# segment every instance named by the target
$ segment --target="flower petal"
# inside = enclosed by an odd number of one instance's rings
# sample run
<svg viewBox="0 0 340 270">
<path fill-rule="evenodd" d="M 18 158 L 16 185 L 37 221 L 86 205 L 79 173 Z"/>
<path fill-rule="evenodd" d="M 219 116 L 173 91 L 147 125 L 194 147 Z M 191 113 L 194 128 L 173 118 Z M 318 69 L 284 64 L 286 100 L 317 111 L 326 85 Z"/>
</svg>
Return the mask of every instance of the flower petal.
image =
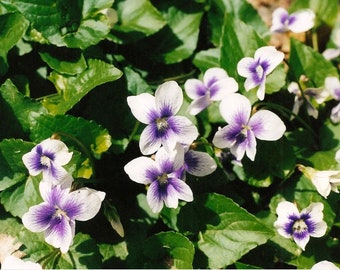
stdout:
<svg viewBox="0 0 340 270">
<path fill-rule="evenodd" d="M 69 220 L 68 221 L 66 217 L 61 217 L 59 220 L 55 219 L 54 224 L 51 225 L 49 229 L 45 232 L 45 241 L 49 244 L 55 247 L 60 249 L 62 253 L 66 253 L 69 249 L 70 245 L 72 244 L 75 231 L 75 223 L 73 220 Z"/>
<path fill-rule="evenodd" d="M 196 127 L 187 117 L 183 116 L 173 116 L 168 118 L 168 120 L 169 126 L 172 132 L 167 135 L 169 135 L 163 143 L 163 145 L 170 145 L 175 146 L 176 142 L 180 143 L 184 145 L 189 145 L 196 139 L 198 135 L 198 131 Z"/>
<path fill-rule="evenodd" d="M 303 250 L 305 250 L 305 246 L 306 246 L 310 239 L 310 237 L 308 233 L 306 231 L 306 233 L 302 235 L 304 236 L 298 236 L 300 237 L 295 236 L 295 238 L 293 235 L 293 238 L 297 245 Z"/>
<path fill-rule="evenodd" d="M 159 190 L 159 188 L 158 181 L 153 181 L 155 182 L 152 182 L 148 189 L 147 194 L 147 201 L 151 209 L 154 213 L 157 213 L 161 211 L 163 207 L 163 199 L 162 195 Z"/>
<path fill-rule="evenodd" d="M 248 130 L 247 132 L 246 145 L 245 144 L 246 148 L 245 149 L 247 157 L 251 160 L 254 161 L 256 153 L 256 144 L 257 146 L 256 140 L 254 134 L 252 130 Z M 240 158 L 237 157 L 237 160 L 241 160 L 243 157 L 243 156 Z"/>
<path fill-rule="evenodd" d="M 211 101 L 208 96 L 202 96 L 195 100 L 191 102 L 191 103 L 188 108 L 188 111 L 190 115 L 196 115 L 202 111 L 206 108 L 211 104 Z"/>
<path fill-rule="evenodd" d="M 143 93 L 136 96 L 131 96 L 127 97 L 127 101 L 128 105 L 130 108 L 132 113 L 137 120 L 145 124 L 149 124 L 150 123 L 155 119 L 157 118 L 156 112 L 155 97 L 148 93 Z M 140 105 L 143 104 L 142 106 Z"/>
<path fill-rule="evenodd" d="M 206 95 L 207 89 L 203 82 L 197 79 L 189 79 L 185 82 L 184 87 L 185 91 L 188 96 L 192 99 L 194 100 Z"/>
<path fill-rule="evenodd" d="M 29 261 L 24 261 L 21 259 L 12 255 L 7 255 L 1 263 L 1 269 L 4 270 L 28 270 L 26 269 L 35 270 L 42 270 L 42 266 L 38 263 L 36 263 Z"/>
<path fill-rule="evenodd" d="M 287 28 L 284 22 L 289 18 L 289 16 L 288 12 L 284 8 L 280 7 L 276 9 L 275 9 L 272 14 L 272 26 L 270 27 L 270 31 L 273 32 L 284 32 L 288 29 Z"/>
<path fill-rule="evenodd" d="M 161 147 L 162 143 L 162 139 L 160 135 L 158 134 L 156 124 L 150 124 L 145 127 L 146 128 L 142 131 L 139 142 L 140 151 L 141 151 L 143 155 L 150 155 L 154 153 Z"/>
<path fill-rule="evenodd" d="M 238 91 L 238 84 L 234 78 L 227 77 L 218 81 L 213 84 L 212 85 L 210 89 L 210 99 L 213 101 L 217 101 L 221 100 L 229 95 L 229 94 L 234 93 Z"/>
<path fill-rule="evenodd" d="M 339 269 L 335 264 L 330 262 L 326 260 L 322 261 L 321 261 L 317 263 L 312 266 L 311 270 L 339 270 Z"/>
<path fill-rule="evenodd" d="M 178 82 L 173 81 L 169 81 L 160 85 L 157 89 L 155 93 L 155 100 L 157 112 L 160 112 L 160 116 L 162 117 L 174 115 L 177 113 L 182 105 L 183 101 L 183 95 L 182 90 L 177 83 Z M 142 104 L 144 103 L 139 103 Z"/>
<path fill-rule="evenodd" d="M 219 107 L 221 115 L 228 124 L 236 124 L 240 126 L 245 125 L 247 124 L 250 116 L 251 110 L 251 104 L 249 100 L 244 96 L 240 94 L 236 93 L 228 95 L 229 96 L 224 99 L 221 102 Z"/>
<path fill-rule="evenodd" d="M 258 60 L 261 65 L 266 67 L 265 70 L 265 74 L 267 75 L 270 73 L 283 61 L 284 57 L 284 53 L 280 51 L 279 51 L 273 46 L 265 46 L 256 50 L 255 55 L 255 59 Z"/>
<path fill-rule="evenodd" d="M 134 159 L 128 163 L 124 166 L 124 170 L 128 175 L 130 179 L 138 183 L 144 184 L 148 184 L 151 183 L 151 179 L 148 176 L 147 171 L 157 171 L 155 161 L 150 158 L 146 157 L 139 157 Z"/>
<path fill-rule="evenodd" d="M 330 60 L 335 58 L 339 56 L 340 54 L 340 48 L 329 48 L 325 50 L 322 54 L 326 60 Z"/>
<path fill-rule="evenodd" d="M 60 207 L 67 213 L 68 218 L 84 221 L 88 220 L 94 217 L 99 211 L 101 207 L 102 199 L 102 194 L 98 195 L 97 191 L 90 189 L 82 188 L 71 192 L 68 195 L 68 200 L 65 204 Z"/>
<path fill-rule="evenodd" d="M 251 67 L 258 64 L 258 63 L 254 58 L 248 57 L 244 57 L 238 62 L 237 67 L 237 71 L 240 76 L 245 77 L 247 78 L 252 76 L 253 74 L 252 70 L 251 72 Z"/>
<path fill-rule="evenodd" d="M 254 133 L 255 137 L 261 140 L 273 141 L 277 140 L 282 137 L 286 129 L 286 128 L 282 120 L 275 114 L 267 110 L 261 110 L 257 112 L 250 118 L 249 123 L 249 125 Z"/>
<path fill-rule="evenodd" d="M 203 79 L 204 85 L 210 88 L 210 87 L 218 81 L 229 77 L 227 73 L 224 69 L 216 67 L 214 67 L 206 70 L 206 71 L 204 74 Z"/>
<path fill-rule="evenodd" d="M 291 21 L 288 26 L 289 30 L 295 33 L 300 33 L 305 32 L 313 28 L 314 24 L 315 14 L 312 10 L 308 9 L 303 9 L 305 10 L 300 10 L 291 14 L 290 17 L 290 21 Z"/>
<path fill-rule="evenodd" d="M 55 211 L 54 207 L 53 207 L 47 203 L 41 203 L 41 204 L 30 207 L 28 212 L 25 213 L 22 218 L 22 221 L 25 227 L 29 230 L 33 232 L 41 232 L 46 230 L 50 225 L 50 221 Z"/>
<path fill-rule="evenodd" d="M 277 212 L 278 218 L 276 222 L 275 222 L 277 226 L 284 226 L 287 222 L 290 216 L 300 216 L 299 210 L 297 209 L 296 205 L 290 202 L 286 201 L 283 201 L 279 203 L 276 209 L 276 214 Z"/>
<path fill-rule="evenodd" d="M 172 179 L 169 179 L 169 186 L 172 186 L 176 192 L 177 193 L 176 197 L 179 199 L 189 202 L 193 201 L 193 194 L 191 188 L 182 180 L 174 178 L 170 178 Z M 168 196 L 170 196 L 170 192 L 168 190 Z"/>
<path fill-rule="evenodd" d="M 221 148 L 229 148 L 233 146 L 236 142 L 236 137 L 240 132 L 242 128 L 243 127 L 241 127 L 237 125 L 228 125 L 218 130 L 215 134 L 213 138 L 212 142 L 216 147 Z"/>
<path fill-rule="evenodd" d="M 191 174 L 200 177 L 208 175 L 215 171 L 217 167 L 215 160 L 211 157 L 208 153 L 191 150 L 188 150 L 185 154 L 185 159 L 186 171 Z"/>
<path fill-rule="evenodd" d="M 53 139 L 47 139 L 43 141 L 40 144 L 43 150 L 43 153 L 54 153 L 54 157 L 53 162 L 61 166 L 66 165 L 71 160 L 73 153 L 69 152 L 68 148 L 65 143 L 59 140 Z"/>
</svg>

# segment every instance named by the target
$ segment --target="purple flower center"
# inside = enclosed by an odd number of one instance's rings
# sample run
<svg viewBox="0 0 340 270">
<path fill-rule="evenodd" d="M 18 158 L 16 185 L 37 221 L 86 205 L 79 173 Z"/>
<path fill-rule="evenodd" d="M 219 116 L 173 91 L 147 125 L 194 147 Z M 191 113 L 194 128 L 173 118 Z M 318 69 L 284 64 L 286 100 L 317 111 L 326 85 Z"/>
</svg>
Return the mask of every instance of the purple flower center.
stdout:
<svg viewBox="0 0 340 270">
<path fill-rule="evenodd" d="M 166 118 L 159 118 L 155 120 L 157 121 L 156 122 L 157 130 L 162 133 L 166 131 L 168 129 L 169 125 Z"/>
<path fill-rule="evenodd" d="M 163 173 L 163 174 L 158 176 L 157 179 L 159 183 L 160 186 L 163 186 L 167 185 L 168 181 L 168 177 L 167 173 Z"/>
</svg>

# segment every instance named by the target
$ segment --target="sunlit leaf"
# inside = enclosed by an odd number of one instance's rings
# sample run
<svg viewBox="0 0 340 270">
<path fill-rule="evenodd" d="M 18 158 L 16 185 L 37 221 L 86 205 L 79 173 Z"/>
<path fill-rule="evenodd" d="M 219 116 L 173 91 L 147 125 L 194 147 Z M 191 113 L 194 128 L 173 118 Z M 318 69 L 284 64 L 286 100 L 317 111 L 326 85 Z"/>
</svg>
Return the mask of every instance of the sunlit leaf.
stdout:
<svg viewBox="0 0 340 270">
<path fill-rule="evenodd" d="M 194 202 L 184 206 L 179 214 L 179 221 L 178 225 L 180 230 L 189 231 L 198 233 L 198 248 L 207 256 L 208 262 L 207 268 L 222 268 L 235 262 L 252 249 L 264 243 L 273 236 L 273 231 L 258 220 L 254 216 L 225 196 L 217 194 L 210 194 L 197 197 Z"/>
<path fill-rule="evenodd" d="M 156 234 L 146 240 L 144 244 L 145 268 L 152 268 L 157 269 L 161 268 L 192 269 L 192 266 L 194 254 L 194 247 L 192 243 L 184 236 L 178 233 L 174 232 L 163 232 Z"/>
<path fill-rule="evenodd" d="M 24 34 L 29 24 L 27 20 L 19 13 L 9 13 L 0 16 L 0 45 L 1 43 L 0 50 L 0 75 L 3 75 L 7 70 L 8 65 L 7 62 L 7 54 L 10 49 L 17 43 Z"/>
<path fill-rule="evenodd" d="M 65 76 L 56 72 L 52 72 L 49 78 L 54 84 L 58 92 L 58 94 L 44 98 L 43 105 L 53 114 L 64 114 L 76 104 L 89 92 L 97 86 L 105 83 L 119 79 L 122 75 L 121 71 L 112 65 L 96 59 L 90 59 L 88 62 L 88 68 L 75 76 Z"/>
</svg>

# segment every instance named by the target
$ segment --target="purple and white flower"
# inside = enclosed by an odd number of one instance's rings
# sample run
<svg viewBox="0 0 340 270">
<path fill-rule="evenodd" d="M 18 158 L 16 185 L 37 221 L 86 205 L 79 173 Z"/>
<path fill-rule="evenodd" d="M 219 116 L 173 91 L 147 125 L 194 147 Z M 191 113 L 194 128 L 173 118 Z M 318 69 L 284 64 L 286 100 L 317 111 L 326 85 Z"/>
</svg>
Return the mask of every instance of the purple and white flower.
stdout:
<svg viewBox="0 0 340 270">
<path fill-rule="evenodd" d="M 213 144 L 220 148 L 230 148 L 230 152 L 235 156 L 237 160 L 241 160 L 246 152 L 249 159 L 254 160 L 256 153 L 256 138 L 261 140 L 274 141 L 282 137 L 286 129 L 286 128 L 282 120 L 275 114 L 267 110 L 260 110 L 251 115 L 251 102 L 243 95 L 236 93 L 230 95 L 220 103 L 220 112 L 222 116 L 226 121 L 228 125 L 218 130 L 213 139 Z"/>
<path fill-rule="evenodd" d="M 284 57 L 284 53 L 276 50 L 274 46 L 265 46 L 256 50 L 255 53 L 254 58 L 249 57 L 245 57 L 240 60 L 237 65 L 237 70 L 239 75 L 246 78 L 244 85 L 246 92 L 258 86 L 257 96 L 259 100 L 263 100 L 265 95 L 265 89 L 266 77 L 283 61 Z"/>
<path fill-rule="evenodd" d="M 41 270 L 43 269 L 41 265 L 39 263 L 35 263 L 31 261 L 25 260 L 25 261 L 13 255 L 7 255 L 1 263 L 1 267 L 0 269 L 5 270 L 20 270 L 18 269 L 27 270 L 27 269 L 34 270 Z"/>
<path fill-rule="evenodd" d="M 336 106 L 332 108 L 330 117 L 333 123 L 340 123 L 340 82 L 338 77 L 327 77 L 325 80 L 325 88 L 331 95 L 335 100 L 339 101 L 339 102 Z"/>
<path fill-rule="evenodd" d="M 221 100 L 229 94 L 233 93 L 238 91 L 238 85 L 235 79 L 228 76 L 227 72 L 221 68 L 210 68 L 204 73 L 203 77 L 203 81 L 196 79 L 190 79 L 185 82 L 184 88 L 188 96 L 193 100 L 188 109 L 190 115 L 196 115 L 209 106 L 212 102 Z"/>
<path fill-rule="evenodd" d="M 183 166 L 184 162 L 184 152 L 183 147 L 178 144 L 171 152 L 167 152 L 164 147 L 160 148 L 155 155 L 155 159 L 147 157 L 139 157 L 134 159 L 125 165 L 124 168 L 130 179 L 140 184 L 149 185 L 147 193 L 147 201 L 152 211 L 156 213 L 161 211 L 163 204 L 170 208 L 177 208 L 179 199 L 189 202 L 193 200 L 193 194 L 190 188 L 183 180 L 178 178 L 177 170 Z"/>
<path fill-rule="evenodd" d="M 60 185 L 54 186 L 47 182 L 42 181 L 39 186 L 41 195 L 44 201 L 38 205 L 30 207 L 28 212 L 23 215 L 22 220 L 23 223 L 26 228 L 33 232 L 44 232 L 46 242 L 55 247 L 60 249 L 62 253 L 66 253 L 73 242 L 73 240 L 75 233 L 75 220 L 85 221 L 94 217 L 100 209 L 102 201 L 105 196 L 105 192 L 97 191 L 92 189 L 82 188 L 74 191 L 70 191 L 70 188 L 62 188 Z"/>
<path fill-rule="evenodd" d="M 340 171 L 338 170 L 322 170 L 324 171 L 317 170 L 311 167 L 306 167 L 302 165 L 298 164 L 298 168 L 307 178 L 311 180 L 313 184 L 316 188 L 319 194 L 326 198 L 328 197 L 331 191 L 333 191 L 337 193 L 339 193 L 338 186 L 340 186 Z"/>
<path fill-rule="evenodd" d="M 176 116 L 176 115 L 183 103 L 183 94 L 181 89 L 175 81 L 168 81 L 159 86 L 155 93 L 155 96 L 145 93 L 135 96 L 130 96 L 126 99 L 134 117 L 141 122 L 148 125 L 143 131 L 140 138 L 139 144 L 141 152 L 145 155 L 153 154 L 163 145 L 168 150 L 174 148 L 177 142 L 190 145 L 197 137 L 198 133 L 197 129 L 189 119 L 183 116 Z"/>
<path fill-rule="evenodd" d="M 291 14 L 289 14 L 287 10 L 281 7 L 275 9 L 272 15 L 272 25 L 270 28 L 270 32 L 285 32 L 290 31 L 296 33 L 300 33 L 305 32 L 309 30 L 314 27 L 315 14 L 312 10 L 308 9 L 299 10 Z"/>
<path fill-rule="evenodd" d="M 23 162 L 29 171 L 30 175 L 35 176 L 41 173 L 43 174 L 43 179 L 52 183 L 55 185 L 62 184 L 69 187 L 73 180 L 72 176 L 62 167 L 67 164 L 71 159 L 73 153 L 69 151 L 66 145 L 62 141 L 50 138 L 43 141 L 37 145 L 28 153 L 24 154 L 22 158 Z"/>
<path fill-rule="evenodd" d="M 324 205 L 320 202 L 315 203 L 311 203 L 308 207 L 304 209 L 300 212 L 295 204 L 287 201 L 283 201 L 278 204 L 276 211 L 278 217 L 274 224 L 275 228 L 277 229 L 279 234 L 286 238 L 292 238 L 301 249 L 304 250 L 311 237 L 316 237 L 318 238 L 324 236 L 327 228 L 327 224 L 323 220 L 323 212 Z"/>
<path fill-rule="evenodd" d="M 217 166 L 215 161 L 208 153 L 194 150 L 192 148 L 191 150 L 189 146 L 184 146 L 184 162 L 183 166 L 179 169 L 177 170 L 178 176 L 178 178 L 183 179 L 185 178 L 185 174 L 186 172 L 190 174 L 195 176 L 202 177 L 208 175 L 212 173 L 216 170 Z"/>
<path fill-rule="evenodd" d="M 294 103 L 293 107 L 292 112 L 297 115 L 299 112 L 301 106 L 305 103 L 306 105 L 308 115 L 313 116 L 316 120 L 318 117 L 318 111 L 314 106 L 312 103 L 312 99 L 314 99 L 318 104 L 322 104 L 326 99 L 329 95 L 328 92 L 321 88 L 306 88 L 305 90 L 301 90 L 297 82 L 291 82 L 288 86 L 288 91 L 293 94 L 295 95 Z"/>
</svg>

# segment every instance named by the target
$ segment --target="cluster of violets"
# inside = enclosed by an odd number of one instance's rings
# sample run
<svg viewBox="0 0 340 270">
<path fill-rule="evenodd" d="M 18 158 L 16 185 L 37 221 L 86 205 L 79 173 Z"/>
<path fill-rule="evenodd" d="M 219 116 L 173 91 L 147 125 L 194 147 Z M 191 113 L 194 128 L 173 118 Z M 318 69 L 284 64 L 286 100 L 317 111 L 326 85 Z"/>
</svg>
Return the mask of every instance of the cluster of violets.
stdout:
<svg viewBox="0 0 340 270">
<path fill-rule="evenodd" d="M 194 150 L 199 133 L 194 124 L 185 116 L 177 115 L 183 103 L 183 90 L 175 81 L 167 81 L 159 86 L 153 95 L 146 93 L 127 97 L 127 102 L 135 118 L 146 126 L 140 136 L 139 145 L 142 156 L 135 158 L 124 166 L 124 170 L 133 181 L 147 186 L 147 201 L 152 211 L 159 214 L 163 207 L 177 208 L 180 200 L 191 202 L 195 196 L 186 181 L 186 173 L 199 177 L 213 173 L 217 166 L 215 160 L 207 153 Z M 46 242 L 63 252 L 67 252 L 72 244 L 75 233 L 75 220 L 85 221 L 94 217 L 98 212 L 106 193 L 88 188 L 72 189 L 73 178 L 64 167 L 72 159 L 72 153 L 62 141 L 49 138 L 36 145 L 30 152 L 23 155 L 22 159 L 30 174 L 36 176 L 43 173 L 39 188 L 43 202 L 30 208 L 22 217 L 23 225 L 32 232 L 44 232 Z M 246 156 L 253 161 L 256 155 L 256 140 L 274 141 L 280 139 L 286 131 L 285 123 L 274 113 L 268 110 L 255 110 L 247 97 L 238 92 L 239 86 L 235 79 L 229 76 L 224 69 L 217 67 L 206 70 L 201 79 L 188 79 L 184 85 L 184 91 L 192 101 L 188 109 L 189 115 L 197 115 L 215 102 L 219 102 L 219 112 L 227 124 L 215 133 L 212 140 L 213 148 L 226 149 L 235 157 L 235 164 L 242 166 L 242 159 Z M 299 211 L 296 202 L 281 201 L 278 205 L 276 211 L 278 218 L 273 225 L 281 236 L 293 239 L 303 251 L 311 237 L 322 237 L 328 228 L 323 218 L 323 204 L 318 201 Z M 272 46 L 265 46 L 257 49 L 253 57 L 246 57 L 240 60 L 237 66 L 237 73 L 245 79 L 244 88 L 247 92 L 256 89 L 258 100 L 264 100 L 266 91 L 265 86 L 267 76 L 284 60 L 284 54 Z M 339 104 L 333 108 L 330 118 L 335 123 L 340 123 L 340 80 L 336 77 L 330 77 L 325 80 L 324 88 L 311 88 L 301 89 L 297 82 L 292 82 L 288 87 L 288 91 L 296 96 L 292 115 L 297 115 L 303 102 L 307 102 L 308 113 L 316 119 L 319 111 L 312 105 L 312 98 L 319 104 L 331 99 L 339 100 Z M 314 25 L 315 13 L 310 10 L 303 10 L 290 14 L 284 8 L 278 8 L 273 13 L 271 32 L 290 32 L 298 33 L 310 30 Z M 310 179 L 320 194 L 326 199 L 332 190 L 337 193 L 340 182 L 340 171 L 319 171 L 313 168 L 298 165 L 298 169 Z M 41 269 L 40 265 L 10 257 L 2 265 L 2 269 L 18 266 Z M 340 56 L 340 32 L 333 40 L 338 48 L 326 50 L 323 54 L 325 58 L 330 59 Z M 323 269 L 339 269 L 332 262 L 322 261 L 313 266 L 312 270 Z M 340 150 L 334 158 L 340 162 Z"/>
<path fill-rule="evenodd" d="M 35 176 L 42 174 L 42 179 L 39 184 L 39 189 L 43 202 L 37 205 L 31 206 L 28 211 L 23 215 L 22 220 L 25 227 L 30 231 L 38 233 L 43 232 L 45 237 L 45 241 L 56 248 L 59 248 L 62 253 L 66 253 L 72 244 L 75 233 L 75 220 L 85 221 L 94 217 L 98 212 L 105 197 L 104 192 L 84 187 L 74 190 L 72 184 L 74 180 L 72 176 L 64 167 L 72 158 L 73 154 L 63 142 L 57 139 L 48 138 L 38 144 L 29 152 L 23 155 L 22 159 L 29 172 L 30 175 Z"/>
<path fill-rule="evenodd" d="M 145 93 L 127 98 L 128 105 L 137 120 L 147 125 L 141 134 L 139 143 L 140 151 L 144 156 L 138 157 L 129 162 L 124 168 L 131 180 L 148 186 L 147 193 L 147 200 L 150 207 L 156 213 L 161 211 L 164 203 L 167 207 L 176 208 L 180 199 L 189 202 L 193 200 L 193 194 L 185 179 L 185 174 L 189 173 L 196 176 L 203 176 L 212 173 L 216 167 L 215 161 L 206 153 L 195 151 L 195 141 L 199 135 L 196 127 L 187 117 L 177 115 L 183 102 L 183 93 L 179 85 L 174 81 L 168 81 L 159 86 L 154 95 Z M 235 164 L 242 166 L 242 159 L 246 156 L 253 161 L 256 155 L 256 140 L 276 141 L 284 135 L 286 128 L 284 122 L 274 113 L 268 110 L 253 108 L 247 97 L 237 92 L 239 88 L 238 84 L 234 78 L 230 77 L 224 69 L 217 67 L 206 70 L 201 79 L 188 79 L 183 86 L 186 94 L 192 101 L 187 110 L 190 115 L 197 115 L 215 102 L 219 102 L 219 112 L 227 124 L 216 132 L 212 140 L 212 144 L 215 149 L 227 149 L 235 158 Z M 279 234 L 286 238 L 293 239 L 303 251 L 311 237 L 321 237 L 326 233 L 327 225 L 323 219 L 323 210 L 324 206 L 321 202 L 313 203 L 300 211 L 296 202 L 281 201 L 278 205 L 276 211 L 278 217 L 274 224 Z M 240 60 L 237 66 L 237 71 L 239 75 L 245 78 L 244 87 L 246 91 L 256 90 L 258 100 L 264 100 L 266 91 L 265 86 L 267 77 L 284 60 L 284 54 L 272 46 L 264 46 L 255 51 L 254 57 L 246 57 Z M 312 104 L 312 98 L 319 104 L 331 99 L 340 100 L 340 80 L 335 77 L 330 77 L 325 80 L 325 87 L 300 89 L 300 84 L 293 82 L 288 86 L 288 91 L 295 95 L 295 101 L 291 116 L 297 115 L 303 102 L 307 102 L 308 113 L 316 119 L 319 111 Z M 289 32 L 300 33 L 310 30 L 314 25 L 315 13 L 310 10 L 303 10 L 290 14 L 284 8 L 278 8 L 273 13 L 271 32 Z M 340 184 L 340 171 L 318 171 L 314 168 L 297 165 L 298 169 L 311 179 L 317 190 L 326 199 L 331 190 L 335 192 L 339 192 L 337 188 Z M 332 109 L 330 118 L 335 124 L 340 122 L 340 103 Z M 313 269 L 331 268 L 338 269 L 333 263 L 323 261 L 314 265 Z M 340 160 L 340 151 L 335 158 Z M 329 52 L 324 52 L 326 59 Z"/>
</svg>

